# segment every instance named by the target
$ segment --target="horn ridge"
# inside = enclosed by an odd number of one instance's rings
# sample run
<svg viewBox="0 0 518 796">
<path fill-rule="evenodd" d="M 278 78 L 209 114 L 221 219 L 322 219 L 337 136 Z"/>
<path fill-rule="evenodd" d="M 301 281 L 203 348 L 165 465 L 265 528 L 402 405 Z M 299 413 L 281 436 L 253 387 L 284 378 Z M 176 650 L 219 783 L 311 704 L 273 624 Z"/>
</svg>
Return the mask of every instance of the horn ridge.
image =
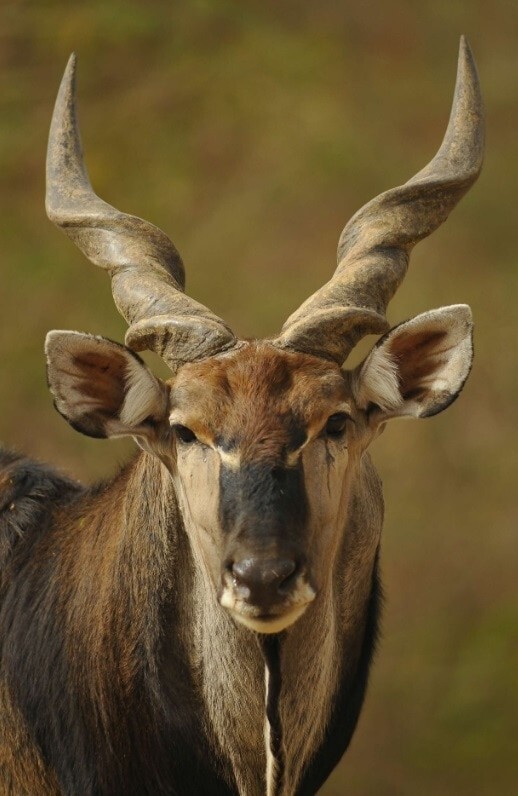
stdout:
<svg viewBox="0 0 518 796">
<path fill-rule="evenodd" d="M 405 184 L 382 193 L 363 206 L 346 225 L 339 239 L 336 271 L 330 281 L 311 296 L 288 318 L 276 343 L 284 347 L 306 350 L 308 336 L 304 327 L 313 325 L 323 308 L 357 308 L 359 329 L 352 322 L 349 314 L 345 329 L 337 311 L 335 325 L 328 324 L 321 354 L 332 358 L 342 364 L 363 334 L 377 333 L 383 324 L 388 304 L 405 276 L 413 246 L 441 225 L 458 202 L 476 180 L 482 167 L 484 143 L 483 106 L 475 62 L 467 40 L 462 36 L 460 43 L 457 77 L 449 122 L 441 145 L 434 158 Z M 371 330 L 362 313 L 371 309 L 373 321 Z"/>
<path fill-rule="evenodd" d="M 91 262 L 107 270 L 111 277 L 113 297 L 117 308 L 130 325 L 126 338 L 127 344 L 136 350 L 153 349 L 174 369 L 179 362 L 202 358 L 235 345 L 234 335 L 224 322 L 203 305 L 184 294 L 185 274 L 181 257 L 167 235 L 154 225 L 138 217 L 120 212 L 96 195 L 92 188 L 85 165 L 77 118 L 75 93 L 76 75 L 76 57 L 73 53 L 69 60 L 58 92 L 50 129 L 47 157 L 46 211 L 49 219 L 65 232 Z"/>
</svg>

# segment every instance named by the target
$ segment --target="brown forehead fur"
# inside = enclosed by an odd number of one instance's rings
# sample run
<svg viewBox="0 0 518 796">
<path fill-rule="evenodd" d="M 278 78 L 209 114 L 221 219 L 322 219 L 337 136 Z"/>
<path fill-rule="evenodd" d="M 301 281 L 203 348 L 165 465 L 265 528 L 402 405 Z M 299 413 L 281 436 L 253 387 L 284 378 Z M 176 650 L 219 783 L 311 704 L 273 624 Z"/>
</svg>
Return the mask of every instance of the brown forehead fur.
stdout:
<svg viewBox="0 0 518 796">
<path fill-rule="evenodd" d="M 178 421 L 188 426 L 199 438 L 229 449 L 239 449 L 244 459 L 273 458 L 277 459 L 287 451 L 301 445 L 308 430 L 322 424 L 348 396 L 345 378 L 337 365 L 310 355 L 283 351 L 265 341 L 249 343 L 232 354 L 185 365 L 172 383 L 172 411 L 182 416 Z"/>
</svg>

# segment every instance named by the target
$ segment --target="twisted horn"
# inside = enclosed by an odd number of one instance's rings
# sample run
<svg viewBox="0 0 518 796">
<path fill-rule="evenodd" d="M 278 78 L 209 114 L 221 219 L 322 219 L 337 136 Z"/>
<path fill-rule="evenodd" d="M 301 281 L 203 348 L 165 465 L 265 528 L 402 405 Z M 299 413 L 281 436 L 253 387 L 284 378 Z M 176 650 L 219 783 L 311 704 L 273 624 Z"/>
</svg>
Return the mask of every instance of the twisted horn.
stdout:
<svg viewBox="0 0 518 796">
<path fill-rule="evenodd" d="M 64 231 L 91 261 L 109 272 L 115 304 L 130 326 L 126 334 L 126 345 L 137 351 L 148 349 L 157 352 L 173 370 L 183 361 L 193 361 L 232 347 L 236 341 L 230 329 L 208 309 L 184 294 L 184 268 L 180 256 L 167 236 L 157 227 L 137 217 L 121 213 L 98 197 L 92 189 L 84 163 L 76 115 L 75 90 L 75 55 L 71 55 L 57 97 L 50 130 L 47 158 L 46 208 L 49 219 Z"/>
<path fill-rule="evenodd" d="M 467 40 L 461 36 L 456 85 L 449 123 L 440 149 L 429 164 L 402 186 L 386 191 L 361 208 L 344 228 L 338 243 L 338 266 L 331 280 L 309 298 L 287 320 L 276 343 L 281 346 L 330 358 L 342 365 L 354 346 L 365 334 L 386 332 L 389 326 L 385 316 L 387 306 L 405 276 L 412 247 L 442 224 L 457 203 L 477 179 L 482 165 L 484 141 L 483 106 L 475 63 Z"/>
</svg>

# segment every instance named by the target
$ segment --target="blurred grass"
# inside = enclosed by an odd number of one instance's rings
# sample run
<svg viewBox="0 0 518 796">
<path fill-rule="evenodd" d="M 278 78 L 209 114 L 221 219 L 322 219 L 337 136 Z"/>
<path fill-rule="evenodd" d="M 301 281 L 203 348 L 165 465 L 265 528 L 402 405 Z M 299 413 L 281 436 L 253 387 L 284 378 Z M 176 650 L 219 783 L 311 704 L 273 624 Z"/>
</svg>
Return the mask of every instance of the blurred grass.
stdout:
<svg viewBox="0 0 518 796">
<path fill-rule="evenodd" d="M 470 36 L 481 75 L 488 116 L 487 158 L 483 176 L 446 225 L 415 250 L 408 278 L 390 308 L 394 323 L 433 306 L 465 301 L 473 307 L 477 326 L 475 368 L 461 399 L 440 417 L 420 423 L 392 424 L 373 451 L 384 479 L 387 504 L 383 564 L 387 596 L 384 633 L 368 699 L 351 750 L 322 793 L 372 796 L 513 794 L 518 790 L 518 667 L 517 540 L 516 323 L 518 227 L 515 218 L 518 106 L 518 9 L 513 2 L 469 0 L 346 4 L 332 1 L 194 2 L 3 2 L 0 9 L 0 141 L 2 242 L 0 439 L 89 479 L 104 475 L 126 456 L 132 445 L 89 440 L 73 432 L 52 409 L 45 383 L 42 344 L 48 328 L 73 328 L 123 339 L 124 325 L 113 308 L 105 274 L 93 267 L 46 220 L 43 207 L 45 146 L 52 105 L 69 51 L 78 51 L 80 114 L 89 170 L 96 189 L 105 199 L 166 229 L 182 253 L 188 269 L 189 292 L 223 316 L 242 335 L 275 333 L 289 312 L 331 275 L 338 233 L 353 212 L 375 194 L 410 177 L 433 155 L 445 129 L 452 95 L 459 33 Z"/>
</svg>

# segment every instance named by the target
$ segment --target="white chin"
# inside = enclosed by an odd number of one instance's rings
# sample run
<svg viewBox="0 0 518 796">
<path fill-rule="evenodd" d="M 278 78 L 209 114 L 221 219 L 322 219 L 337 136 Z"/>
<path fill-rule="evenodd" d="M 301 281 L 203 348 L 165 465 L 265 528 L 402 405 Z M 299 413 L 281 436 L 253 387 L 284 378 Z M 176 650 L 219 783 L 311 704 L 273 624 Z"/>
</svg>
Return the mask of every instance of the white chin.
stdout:
<svg viewBox="0 0 518 796">
<path fill-rule="evenodd" d="M 307 606 L 307 603 L 292 609 L 291 611 L 283 615 L 261 618 L 241 613 L 235 610 L 230 609 L 229 612 L 234 619 L 248 628 L 258 633 L 265 634 L 273 634 L 281 632 L 293 624 L 304 612 Z"/>
</svg>

